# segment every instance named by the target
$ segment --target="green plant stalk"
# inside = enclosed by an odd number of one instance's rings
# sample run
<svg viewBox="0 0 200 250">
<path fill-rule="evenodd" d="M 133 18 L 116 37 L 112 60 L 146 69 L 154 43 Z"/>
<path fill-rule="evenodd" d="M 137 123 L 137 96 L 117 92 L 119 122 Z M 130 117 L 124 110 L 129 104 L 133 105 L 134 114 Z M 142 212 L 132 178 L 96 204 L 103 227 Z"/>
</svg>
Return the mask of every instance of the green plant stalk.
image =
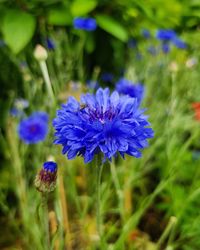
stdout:
<svg viewBox="0 0 200 250">
<path fill-rule="evenodd" d="M 61 205 L 62 215 L 64 234 L 65 235 L 64 237 L 65 245 L 68 250 L 71 250 L 72 248 L 71 241 L 71 237 L 70 226 L 68 212 L 68 207 L 65 190 L 64 186 L 63 177 L 59 169 L 58 174 L 58 183 L 59 191 L 60 201 Z"/>
<path fill-rule="evenodd" d="M 103 167 L 103 164 L 100 163 L 99 155 L 98 157 L 97 155 L 95 164 L 96 170 L 96 200 L 96 216 L 97 230 L 101 243 L 102 235 L 102 227 L 101 208 L 101 179 Z"/>
<path fill-rule="evenodd" d="M 45 238 L 44 236 L 45 240 L 45 248 L 48 250 L 50 249 L 50 240 L 49 227 L 49 223 L 48 206 L 48 194 L 44 193 L 42 193 L 42 211 L 43 209 L 42 214 L 43 220 L 40 220 L 44 222 L 44 230 Z"/>
<path fill-rule="evenodd" d="M 51 81 L 49 76 L 48 69 L 46 63 L 46 61 L 44 60 L 40 61 L 39 62 L 39 63 L 42 73 L 46 86 L 48 93 L 48 94 L 51 99 L 54 104 L 55 102 L 55 98 L 52 87 Z"/>
<path fill-rule="evenodd" d="M 120 185 L 116 169 L 116 167 L 113 159 L 113 162 L 110 164 L 111 168 L 111 172 L 115 187 L 118 198 L 120 210 L 122 220 L 123 218 L 124 220 L 124 216 L 123 214 L 124 210 L 123 201 L 123 192 L 120 186 Z"/>
<path fill-rule="evenodd" d="M 25 227 L 26 223 L 25 215 L 26 211 L 26 184 L 24 179 L 23 176 L 22 166 L 20 158 L 18 149 L 19 147 L 17 138 L 15 130 L 15 125 L 12 120 L 8 125 L 7 134 L 8 143 L 10 148 L 10 150 L 12 157 L 12 163 L 14 171 L 16 178 L 16 183 L 18 183 L 16 190 L 17 190 L 17 195 L 20 202 L 19 202 L 21 217 L 22 215 L 23 224 Z"/>
<path fill-rule="evenodd" d="M 114 250 L 123 249 L 122 247 L 123 247 L 125 240 L 125 238 L 126 240 L 129 232 L 130 234 L 131 229 L 136 227 L 143 214 L 144 214 L 147 209 L 152 203 L 155 198 L 169 183 L 172 179 L 169 178 L 169 179 L 161 181 L 159 184 L 150 196 L 143 200 L 143 201 L 138 209 L 128 220 L 124 225 L 123 230 L 121 234 L 115 243 Z"/>
<path fill-rule="evenodd" d="M 166 239 L 170 234 L 170 233 L 173 229 L 177 222 L 177 218 L 172 216 L 170 219 L 168 224 L 165 229 L 156 245 L 156 249 L 158 250 L 161 249 L 161 246 Z"/>
</svg>

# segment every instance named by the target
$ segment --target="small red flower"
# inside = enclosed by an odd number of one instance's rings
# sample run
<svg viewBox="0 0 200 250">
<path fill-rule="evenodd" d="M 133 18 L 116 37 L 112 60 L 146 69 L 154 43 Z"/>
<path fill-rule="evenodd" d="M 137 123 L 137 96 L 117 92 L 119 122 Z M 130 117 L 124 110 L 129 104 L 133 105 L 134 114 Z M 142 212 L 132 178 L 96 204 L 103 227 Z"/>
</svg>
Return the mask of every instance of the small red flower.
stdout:
<svg viewBox="0 0 200 250">
<path fill-rule="evenodd" d="M 192 107 L 195 113 L 195 119 L 199 121 L 200 121 L 200 102 L 194 102 L 196 103 L 192 103 Z"/>
</svg>

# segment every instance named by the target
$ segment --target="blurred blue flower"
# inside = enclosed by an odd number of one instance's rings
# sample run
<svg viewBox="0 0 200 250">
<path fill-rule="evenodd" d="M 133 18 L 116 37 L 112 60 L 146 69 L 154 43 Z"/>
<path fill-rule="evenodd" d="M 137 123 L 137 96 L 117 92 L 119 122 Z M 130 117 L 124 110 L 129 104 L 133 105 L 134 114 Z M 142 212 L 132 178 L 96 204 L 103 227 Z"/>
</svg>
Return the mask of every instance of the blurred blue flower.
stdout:
<svg viewBox="0 0 200 250">
<path fill-rule="evenodd" d="M 46 47 L 50 50 L 54 50 L 55 49 L 55 45 L 54 41 L 50 38 L 47 38 L 46 41 Z"/>
<path fill-rule="evenodd" d="M 162 46 L 161 46 L 163 53 L 165 53 L 166 54 L 170 52 L 170 44 L 168 43 L 162 43 Z"/>
<path fill-rule="evenodd" d="M 154 56 L 157 55 L 157 51 L 155 47 L 152 45 L 148 47 L 147 50 L 150 54 Z"/>
<path fill-rule="evenodd" d="M 177 48 L 182 49 L 186 49 L 187 48 L 187 44 L 183 41 L 177 37 L 176 37 L 172 39 L 172 42 Z"/>
<path fill-rule="evenodd" d="M 113 74 L 108 72 L 104 72 L 106 73 L 102 73 L 101 78 L 104 82 L 112 82 L 114 78 Z"/>
<path fill-rule="evenodd" d="M 72 90 L 74 92 L 80 91 L 81 89 L 81 82 L 71 80 L 68 84 L 69 84 L 70 90 Z"/>
<path fill-rule="evenodd" d="M 57 171 L 57 163 L 56 163 L 52 161 L 48 161 L 43 164 L 43 169 L 46 171 L 53 173 Z"/>
<path fill-rule="evenodd" d="M 135 84 L 131 81 L 125 78 L 121 78 L 116 84 L 116 90 L 121 94 L 127 95 L 131 97 L 137 98 L 138 102 L 138 106 L 140 104 L 143 98 L 144 94 L 144 85 L 143 85 L 139 83 Z"/>
<path fill-rule="evenodd" d="M 29 101 L 25 99 L 21 98 L 17 98 L 16 100 L 15 98 L 14 105 L 15 107 L 19 109 L 24 109 L 28 107 L 29 107 Z"/>
<path fill-rule="evenodd" d="M 146 29 L 142 29 L 141 33 L 144 38 L 149 39 L 151 36 L 150 31 Z"/>
<path fill-rule="evenodd" d="M 24 113 L 23 111 L 16 108 L 16 107 L 12 107 L 14 108 L 11 108 L 9 113 L 10 113 L 11 116 L 16 117 L 21 117 L 25 114 Z"/>
<path fill-rule="evenodd" d="M 27 144 L 34 144 L 42 141 L 45 139 L 48 132 L 48 115 L 44 112 L 34 112 L 32 115 L 27 118 L 23 119 L 19 124 L 18 129 L 18 133 L 21 140 Z"/>
<path fill-rule="evenodd" d="M 28 106 L 29 108 L 29 103 L 26 99 L 20 98 L 16 98 L 18 99 L 15 99 L 13 107 L 10 110 L 10 114 L 14 117 L 22 117 L 24 115 L 24 111 L 23 110 L 27 108 Z"/>
<path fill-rule="evenodd" d="M 136 48 L 137 46 L 137 42 L 134 38 L 130 38 L 128 41 L 128 45 L 127 43 L 128 47 L 129 48 Z"/>
<path fill-rule="evenodd" d="M 97 26 L 96 21 L 94 18 L 90 18 L 76 17 L 75 19 L 74 17 L 73 24 L 75 29 L 79 29 L 88 31 L 92 31 L 96 30 Z"/>
<path fill-rule="evenodd" d="M 138 61 L 142 60 L 143 56 L 140 52 L 137 52 L 136 54 L 136 58 Z"/>
<path fill-rule="evenodd" d="M 169 41 L 176 37 L 176 33 L 172 30 L 168 29 L 162 29 L 158 30 L 156 34 L 156 38 L 163 41 Z"/>
<path fill-rule="evenodd" d="M 139 110 L 138 108 L 137 99 L 126 96 L 119 96 L 118 92 L 114 91 L 111 95 L 108 88 L 105 89 L 99 88 L 95 95 L 87 93 L 81 97 L 81 105 L 76 99 L 72 97 L 69 98 L 66 104 L 62 105 L 61 109 L 57 111 L 57 116 L 53 121 L 53 125 L 56 131 L 55 133 L 56 139 L 53 143 L 60 144 L 63 146 L 62 154 L 67 154 L 68 159 L 72 159 L 79 155 L 83 156 L 85 163 L 91 162 L 96 154 L 102 153 L 104 160 L 108 159 L 111 160 L 119 152 L 122 157 L 126 154 L 136 157 L 141 157 L 141 153 L 140 150 L 148 146 L 147 139 L 152 138 L 154 134 L 152 129 L 148 127 L 151 125 L 147 120 L 147 116 L 143 115 L 144 110 Z"/>
<path fill-rule="evenodd" d="M 86 82 L 88 89 L 92 90 L 96 90 L 99 86 L 99 85 L 98 81 L 92 80 L 87 80 Z"/>
</svg>

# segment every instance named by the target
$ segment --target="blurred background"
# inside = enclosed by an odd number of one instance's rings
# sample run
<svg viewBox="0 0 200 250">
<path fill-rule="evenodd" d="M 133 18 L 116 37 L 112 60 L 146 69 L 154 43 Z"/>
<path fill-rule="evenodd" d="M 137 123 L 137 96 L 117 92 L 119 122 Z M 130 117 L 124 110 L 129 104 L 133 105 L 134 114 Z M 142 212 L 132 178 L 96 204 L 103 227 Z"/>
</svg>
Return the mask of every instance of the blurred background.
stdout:
<svg viewBox="0 0 200 250">
<path fill-rule="evenodd" d="M 200 50 L 200 0 L 194 0 L 139 0 L 100 0 L 8 0 L 0 0 L 0 7 L 0 105 L 1 109 L 0 120 L 0 154 L 1 158 L 0 175 L 0 249 L 57 249 L 152 250 L 156 249 L 175 250 L 200 250 L 200 244 L 200 88 L 200 72 L 199 68 Z M 99 244 L 99 240 L 96 233 L 94 168 L 84 164 L 81 158 L 70 161 L 61 154 L 61 148 L 53 144 L 53 135 L 52 120 L 56 115 L 56 111 L 71 95 L 79 99 L 81 94 L 87 92 L 93 93 L 99 86 L 108 87 L 113 91 L 122 80 L 130 88 L 134 88 L 138 85 L 142 86 L 141 105 L 146 111 L 155 133 L 155 137 L 149 141 L 150 147 L 145 149 L 141 159 L 127 157 L 124 161 L 118 158 L 114 161 L 115 167 L 106 163 L 102 178 L 102 196 L 101 205 L 103 229 L 103 243 Z M 48 201 L 48 223 L 51 243 L 49 247 L 44 241 L 46 233 L 42 220 L 44 216 L 40 210 L 42 202 L 41 195 L 34 187 L 34 179 L 43 162 L 51 159 L 55 160 L 59 165 L 57 189 L 50 194 Z M 32 143 L 24 141 L 19 131 L 20 122 L 39 110 L 48 114 L 48 132 L 41 141 Z M 129 94 L 131 89 L 122 89 L 123 94 Z M 84 22 L 82 18 L 88 18 L 89 22 Z M 134 94 L 139 90 L 133 89 Z"/>
</svg>

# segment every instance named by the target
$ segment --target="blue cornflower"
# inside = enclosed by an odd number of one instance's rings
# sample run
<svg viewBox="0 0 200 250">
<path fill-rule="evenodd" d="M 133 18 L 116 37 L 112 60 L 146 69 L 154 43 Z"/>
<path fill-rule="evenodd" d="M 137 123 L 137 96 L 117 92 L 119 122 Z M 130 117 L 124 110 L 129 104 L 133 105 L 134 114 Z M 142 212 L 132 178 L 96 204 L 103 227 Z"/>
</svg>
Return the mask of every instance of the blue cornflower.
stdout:
<svg viewBox="0 0 200 250">
<path fill-rule="evenodd" d="M 75 29 L 79 29 L 88 31 L 92 31 L 96 30 L 97 26 L 96 21 L 94 18 L 89 18 L 77 17 L 73 20 L 73 24 Z"/>
<path fill-rule="evenodd" d="M 144 94 L 144 87 L 143 85 L 139 83 L 135 84 L 131 81 L 125 78 L 121 78 L 116 84 L 116 89 L 120 94 L 129 95 L 131 97 L 137 98 L 138 102 L 138 106 L 140 104 L 143 98 Z"/>
<path fill-rule="evenodd" d="M 139 52 L 137 52 L 135 57 L 136 57 L 137 60 L 140 61 L 143 59 L 143 55 Z"/>
<path fill-rule="evenodd" d="M 151 46 L 148 47 L 147 50 L 151 55 L 155 56 L 157 53 L 157 51 L 155 47 L 151 45 Z"/>
<path fill-rule="evenodd" d="M 151 36 L 150 31 L 147 29 L 142 29 L 141 32 L 142 36 L 147 39 L 149 39 Z"/>
<path fill-rule="evenodd" d="M 86 82 L 88 89 L 92 90 L 96 90 L 99 86 L 99 85 L 98 81 L 92 80 L 87 80 Z"/>
<path fill-rule="evenodd" d="M 172 42 L 177 48 L 182 49 L 186 49 L 187 48 L 187 44 L 183 41 L 177 37 L 176 37 L 172 39 Z"/>
<path fill-rule="evenodd" d="M 168 29 L 162 29 L 158 30 L 156 34 L 156 38 L 163 41 L 169 41 L 173 39 L 173 38 L 177 36 L 176 35 L 175 31 Z"/>
<path fill-rule="evenodd" d="M 29 101 L 25 99 L 21 98 L 17 98 L 16 100 L 15 98 L 14 105 L 15 107 L 19 109 L 24 109 L 28 107 L 29 107 Z"/>
<path fill-rule="evenodd" d="M 163 53 L 165 53 L 166 54 L 170 52 L 170 44 L 168 43 L 163 43 L 161 48 L 162 48 Z"/>
<path fill-rule="evenodd" d="M 102 73 L 101 78 L 104 82 L 112 82 L 114 78 L 113 74 L 108 72 L 104 72 L 106 73 Z"/>
<path fill-rule="evenodd" d="M 11 108 L 9 112 L 11 116 L 16 117 L 22 117 L 24 114 L 23 110 L 20 110 L 15 107 Z"/>
<path fill-rule="evenodd" d="M 128 41 L 127 46 L 128 44 L 128 48 L 136 48 L 137 46 L 137 42 L 134 38 L 130 38 Z"/>
<path fill-rule="evenodd" d="M 61 109 L 57 111 L 57 116 L 53 121 L 53 125 L 56 131 L 55 133 L 56 139 L 53 143 L 60 144 L 63 146 L 62 154 L 67 154 L 68 159 L 72 159 L 79 155 L 83 156 L 85 163 L 91 162 L 96 154 L 101 154 L 104 156 L 104 160 L 108 159 L 110 160 L 119 153 L 123 158 L 126 153 L 137 158 L 142 156 L 140 150 L 148 146 L 147 139 L 152 138 L 154 134 L 152 129 L 150 128 L 150 124 L 147 120 L 147 116 L 143 115 L 144 110 L 138 109 L 137 99 L 126 96 L 119 96 L 118 92 L 114 91 L 111 95 L 108 88 L 105 89 L 99 88 L 95 95 L 87 93 L 81 97 L 81 104 L 73 97 L 69 98 L 66 104 L 62 105 Z"/>
<path fill-rule="evenodd" d="M 49 50 L 54 50 L 55 48 L 55 44 L 53 40 L 49 38 L 47 38 L 46 41 L 46 45 Z"/>
<path fill-rule="evenodd" d="M 11 108 L 10 113 L 13 117 L 22 117 L 24 115 L 24 111 L 23 110 L 27 108 L 29 105 L 29 101 L 25 99 L 21 98 L 17 98 L 16 100 L 15 98 L 14 104 L 15 105 Z"/>
<path fill-rule="evenodd" d="M 34 112 L 32 115 L 27 118 L 23 119 L 20 123 L 18 127 L 18 132 L 20 139 L 26 143 L 27 144 L 34 144 L 42 141 L 45 139 L 48 132 L 48 115 L 44 112 Z"/>
</svg>

